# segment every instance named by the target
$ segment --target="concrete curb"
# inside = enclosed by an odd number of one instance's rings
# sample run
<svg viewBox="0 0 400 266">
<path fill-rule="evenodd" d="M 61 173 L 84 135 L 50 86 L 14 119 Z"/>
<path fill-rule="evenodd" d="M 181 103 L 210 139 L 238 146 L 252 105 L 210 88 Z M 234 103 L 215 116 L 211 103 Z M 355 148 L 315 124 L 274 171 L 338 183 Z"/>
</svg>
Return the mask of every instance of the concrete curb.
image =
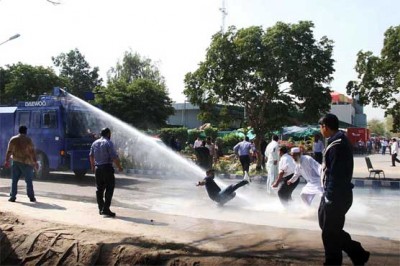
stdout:
<svg viewBox="0 0 400 266">
<path fill-rule="evenodd" d="M 357 187 L 370 187 L 378 189 L 381 188 L 400 189 L 400 180 L 375 180 L 360 178 L 353 178 L 353 184 Z M 167 176 L 171 173 L 167 172 L 163 172 L 160 170 L 154 170 L 132 169 L 127 169 L 125 174 L 137 174 L 141 175 L 162 176 Z M 221 178 L 230 179 L 243 179 L 242 175 L 224 173 L 217 175 Z M 254 180 L 266 180 L 268 176 L 262 175 L 258 175 L 250 177 Z M 300 182 L 305 183 L 304 179 L 300 178 Z"/>
</svg>

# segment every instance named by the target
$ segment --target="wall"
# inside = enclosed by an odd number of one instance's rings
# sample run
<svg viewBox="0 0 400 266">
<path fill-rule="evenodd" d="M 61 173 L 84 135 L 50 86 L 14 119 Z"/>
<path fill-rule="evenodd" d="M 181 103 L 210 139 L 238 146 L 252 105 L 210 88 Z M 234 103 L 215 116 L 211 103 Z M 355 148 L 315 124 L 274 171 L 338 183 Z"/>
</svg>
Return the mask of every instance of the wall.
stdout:
<svg viewBox="0 0 400 266">
<path fill-rule="evenodd" d="M 353 124 L 354 126 L 354 121 L 355 111 L 354 107 L 350 104 L 332 104 L 331 106 L 331 110 L 330 112 L 336 115 L 340 121 L 342 121 L 349 124 Z"/>
</svg>

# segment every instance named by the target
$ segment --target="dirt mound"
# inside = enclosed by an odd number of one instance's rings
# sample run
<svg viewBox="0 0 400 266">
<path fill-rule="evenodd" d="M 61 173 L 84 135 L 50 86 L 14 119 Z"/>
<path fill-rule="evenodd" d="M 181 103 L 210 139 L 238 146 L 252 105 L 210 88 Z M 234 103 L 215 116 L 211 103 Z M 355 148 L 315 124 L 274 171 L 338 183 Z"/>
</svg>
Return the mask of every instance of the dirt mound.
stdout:
<svg viewBox="0 0 400 266">
<path fill-rule="evenodd" d="M 39 220 L 28 219 L 5 212 L 0 212 L 0 264 L 13 265 L 21 264 L 28 265 L 171 265 L 175 266 L 192 265 L 294 265 L 302 263 L 287 259 L 266 258 L 259 256 L 222 253 L 213 253 L 175 243 L 162 243 L 154 241 L 150 241 L 140 237 L 135 237 L 117 233 L 62 225 Z"/>
</svg>

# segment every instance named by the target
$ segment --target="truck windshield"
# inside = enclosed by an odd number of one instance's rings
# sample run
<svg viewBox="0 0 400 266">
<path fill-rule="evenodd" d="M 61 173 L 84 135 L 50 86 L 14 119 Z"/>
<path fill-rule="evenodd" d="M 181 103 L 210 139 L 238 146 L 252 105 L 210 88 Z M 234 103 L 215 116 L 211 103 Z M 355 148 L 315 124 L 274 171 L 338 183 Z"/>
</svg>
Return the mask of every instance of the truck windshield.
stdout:
<svg viewBox="0 0 400 266">
<path fill-rule="evenodd" d="M 97 120 L 90 112 L 78 111 L 71 111 L 67 113 L 66 126 L 66 137 L 73 138 L 90 137 L 94 137 L 96 130 L 98 130 Z"/>
</svg>

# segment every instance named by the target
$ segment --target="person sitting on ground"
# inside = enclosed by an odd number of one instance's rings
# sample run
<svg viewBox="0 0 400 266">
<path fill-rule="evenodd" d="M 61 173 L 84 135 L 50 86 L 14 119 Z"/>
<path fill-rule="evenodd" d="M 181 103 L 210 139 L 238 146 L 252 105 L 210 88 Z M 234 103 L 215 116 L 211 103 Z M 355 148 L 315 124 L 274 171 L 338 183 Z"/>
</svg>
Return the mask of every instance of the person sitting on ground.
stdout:
<svg viewBox="0 0 400 266">
<path fill-rule="evenodd" d="M 206 177 L 201 181 L 200 181 L 195 185 L 198 186 L 205 186 L 209 197 L 210 197 L 210 199 L 216 202 L 221 206 L 222 206 L 229 201 L 233 199 L 236 195 L 235 191 L 239 188 L 250 183 L 246 180 L 242 180 L 236 184 L 232 184 L 227 187 L 223 190 L 215 183 L 214 179 L 215 175 L 215 171 L 213 169 L 209 169 L 206 173 Z"/>
</svg>

